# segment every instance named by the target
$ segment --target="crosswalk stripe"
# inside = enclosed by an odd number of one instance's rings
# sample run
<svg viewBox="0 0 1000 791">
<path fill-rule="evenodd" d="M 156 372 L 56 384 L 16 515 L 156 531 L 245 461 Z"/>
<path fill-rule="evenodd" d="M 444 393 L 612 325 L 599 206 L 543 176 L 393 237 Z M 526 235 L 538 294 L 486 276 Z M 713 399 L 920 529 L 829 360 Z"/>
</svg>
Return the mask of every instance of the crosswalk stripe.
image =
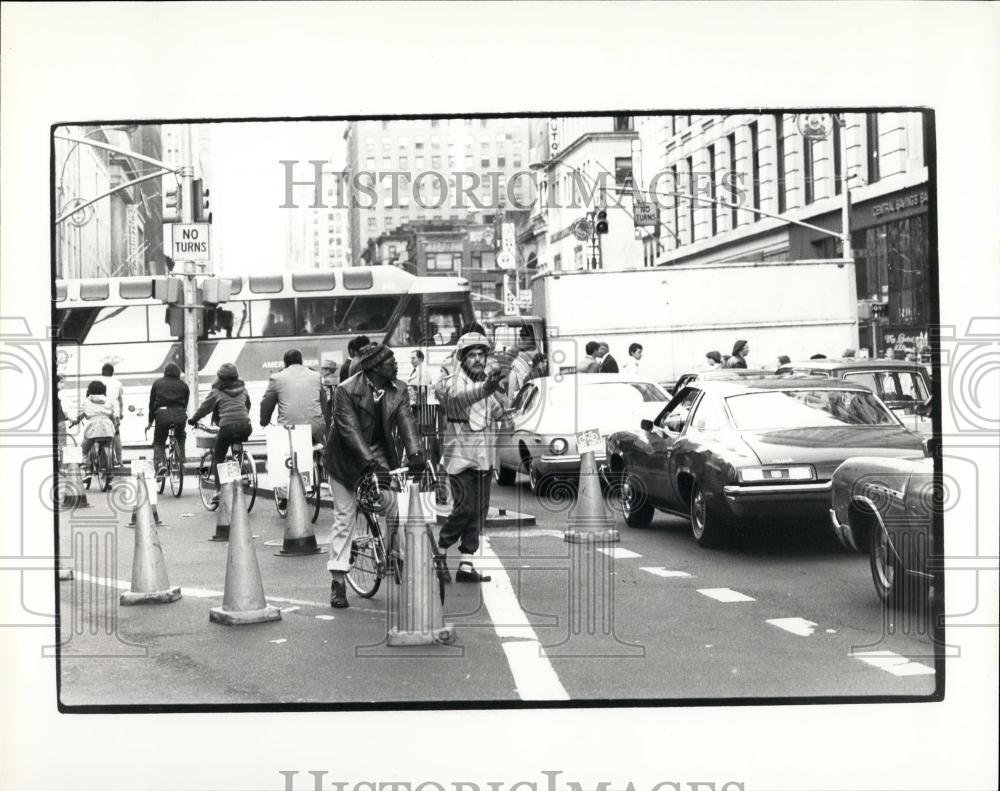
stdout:
<svg viewBox="0 0 1000 791">
<path fill-rule="evenodd" d="M 704 589 L 698 589 L 698 592 L 708 597 L 724 603 L 755 601 L 755 599 L 732 589 L 728 588 L 706 588 Z"/>
<path fill-rule="evenodd" d="M 789 617 L 790 618 L 767 619 L 767 623 L 796 635 L 805 637 L 813 635 L 817 623 L 798 617 Z"/>
<path fill-rule="evenodd" d="M 598 551 L 615 558 L 616 559 L 628 559 L 642 557 L 641 555 L 630 550 L 622 548 L 615 547 L 613 548 L 599 548 Z"/>
<path fill-rule="evenodd" d="M 656 567 L 641 567 L 640 570 L 651 574 L 657 576 L 665 578 L 688 578 L 692 576 L 689 573 L 685 572 Z"/>
<path fill-rule="evenodd" d="M 851 656 L 898 677 L 920 675 L 931 675 L 935 673 L 935 669 L 891 651 L 855 652 Z"/>
</svg>

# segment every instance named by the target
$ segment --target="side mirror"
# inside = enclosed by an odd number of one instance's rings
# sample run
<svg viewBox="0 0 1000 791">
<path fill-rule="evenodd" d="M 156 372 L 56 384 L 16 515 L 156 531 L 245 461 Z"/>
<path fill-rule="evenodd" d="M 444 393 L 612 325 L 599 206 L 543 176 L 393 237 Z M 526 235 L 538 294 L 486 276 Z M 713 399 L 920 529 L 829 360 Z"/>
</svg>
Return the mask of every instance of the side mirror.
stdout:
<svg viewBox="0 0 1000 791">
<path fill-rule="evenodd" d="M 654 427 L 653 421 L 646 419 L 642 419 L 640 422 L 640 428 L 644 431 L 651 432 Z"/>
<path fill-rule="evenodd" d="M 925 417 L 930 417 L 932 410 L 932 399 L 929 398 L 917 406 L 914 411 L 918 416 Z"/>
</svg>

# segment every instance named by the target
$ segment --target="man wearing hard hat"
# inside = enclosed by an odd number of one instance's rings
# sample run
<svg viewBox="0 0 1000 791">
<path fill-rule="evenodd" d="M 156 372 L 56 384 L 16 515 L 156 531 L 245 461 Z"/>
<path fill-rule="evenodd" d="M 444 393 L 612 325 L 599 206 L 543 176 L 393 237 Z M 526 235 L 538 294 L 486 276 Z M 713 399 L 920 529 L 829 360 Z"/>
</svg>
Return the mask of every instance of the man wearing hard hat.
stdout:
<svg viewBox="0 0 1000 791">
<path fill-rule="evenodd" d="M 489 581 L 490 577 L 481 574 L 472 566 L 472 557 L 479 547 L 480 533 L 488 513 L 496 437 L 496 424 L 503 415 L 504 406 L 496 392 L 502 379 L 502 372 L 499 366 L 489 360 L 491 345 L 486 336 L 477 332 L 469 332 L 459 337 L 455 353 L 458 368 L 442 376 L 435 385 L 435 392 L 446 416 L 444 439 L 444 462 L 449 478 L 453 501 L 453 509 L 439 535 L 438 573 L 441 578 L 450 581 L 446 558 L 447 549 L 458 542 L 461 557 L 455 581 L 475 583 Z"/>
</svg>

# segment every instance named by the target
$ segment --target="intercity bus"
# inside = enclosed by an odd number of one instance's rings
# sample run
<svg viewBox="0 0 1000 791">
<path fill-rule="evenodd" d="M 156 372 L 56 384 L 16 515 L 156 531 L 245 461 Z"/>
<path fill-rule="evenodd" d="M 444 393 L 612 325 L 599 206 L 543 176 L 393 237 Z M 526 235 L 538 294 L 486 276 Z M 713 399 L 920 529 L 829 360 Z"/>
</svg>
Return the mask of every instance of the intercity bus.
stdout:
<svg viewBox="0 0 1000 791">
<path fill-rule="evenodd" d="M 322 353 L 344 361 L 348 342 L 359 334 L 389 345 L 395 352 L 403 380 L 410 370 L 409 352 L 418 347 L 424 351 L 428 364 L 437 367 L 450 353 L 462 325 L 474 319 L 469 280 L 455 277 L 419 277 L 392 266 L 333 268 L 244 276 L 220 275 L 231 282 L 231 295 L 225 303 L 205 308 L 198 345 L 199 395 L 205 397 L 219 367 L 226 362 L 235 363 L 250 393 L 255 431 L 251 441 L 263 441 L 263 433 L 257 429 L 259 403 L 270 375 L 283 367 L 283 355 L 288 348 L 300 348 L 306 365 L 318 369 Z M 74 416 L 90 381 L 100 376 L 103 363 L 111 363 L 124 387 L 125 410 L 121 429 L 124 446 L 147 446 L 152 439 L 144 437 L 150 387 L 170 361 L 184 369 L 182 338 L 172 333 L 166 304 L 154 298 L 154 277 L 130 277 L 109 279 L 56 280 L 54 290 L 54 317 L 57 370 L 66 377 L 61 397 L 65 412 Z"/>
</svg>

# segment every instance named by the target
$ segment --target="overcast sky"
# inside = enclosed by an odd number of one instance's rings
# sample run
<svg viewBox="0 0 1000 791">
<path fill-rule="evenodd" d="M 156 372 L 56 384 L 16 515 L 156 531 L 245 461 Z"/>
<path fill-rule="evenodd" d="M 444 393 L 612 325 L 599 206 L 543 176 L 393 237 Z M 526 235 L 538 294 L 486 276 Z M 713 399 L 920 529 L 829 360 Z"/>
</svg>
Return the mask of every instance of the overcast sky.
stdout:
<svg viewBox="0 0 1000 791">
<path fill-rule="evenodd" d="M 231 273 L 258 273 L 284 270 L 284 233 L 286 211 L 278 207 L 284 202 L 284 168 L 280 160 L 299 160 L 303 165 L 296 169 L 296 178 L 305 178 L 313 173 L 309 160 L 329 160 L 331 172 L 341 170 L 345 163 L 344 122 L 235 122 L 211 125 L 211 193 L 214 222 L 213 232 L 219 235 L 222 258 L 220 271 Z"/>
</svg>

